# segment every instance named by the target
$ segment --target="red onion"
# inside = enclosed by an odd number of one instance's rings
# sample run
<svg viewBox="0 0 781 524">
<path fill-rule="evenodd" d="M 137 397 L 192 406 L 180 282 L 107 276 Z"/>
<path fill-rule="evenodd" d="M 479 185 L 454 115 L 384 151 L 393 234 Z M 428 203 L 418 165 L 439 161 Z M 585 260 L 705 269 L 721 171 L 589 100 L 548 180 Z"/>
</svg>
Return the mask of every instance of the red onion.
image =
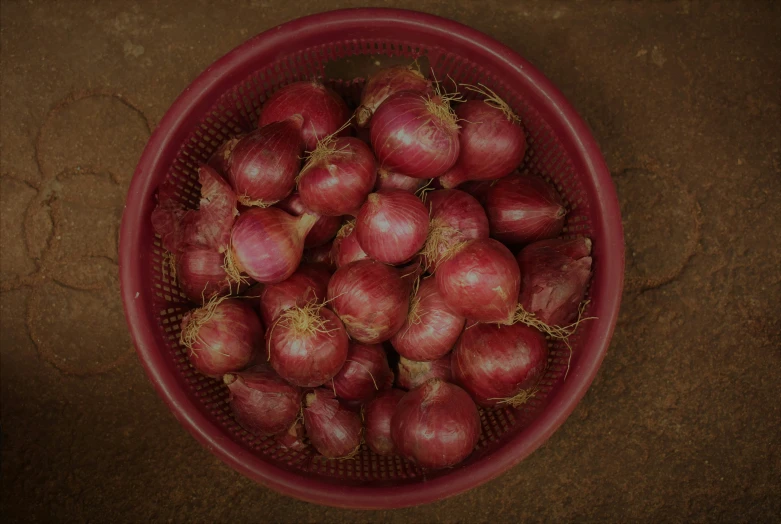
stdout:
<svg viewBox="0 0 781 524">
<path fill-rule="evenodd" d="M 303 424 L 297 419 L 285 432 L 276 436 L 275 441 L 286 449 L 299 452 L 304 450 L 307 446 L 304 441 L 305 437 L 305 430 Z"/>
<path fill-rule="evenodd" d="M 237 422 L 249 432 L 264 436 L 271 436 L 285 431 L 293 424 L 299 414 L 301 399 L 301 391 L 296 387 L 290 385 L 270 369 L 261 366 L 257 366 L 245 372 L 224 375 L 223 380 L 230 390 L 229 404 Z"/>
<path fill-rule="evenodd" d="M 300 115 L 289 119 L 268 124 L 246 135 L 233 147 L 229 161 L 228 179 L 238 195 L 239 202 L 246 206 L 266 207 L 284 198 L 291 193 L 295 185 L 295 180 L 300 168 L 300 157 L 302 153 L 301 132 L 302 120 Z"/>
<path fill-rule="evenodd" d="M 332 259 L 335 263 L 337 268 L 341 267 L 351 262 L 358 260 L 369 259 L 368 255 L 362 249 L 354 230 L 355 222 L 353 219 L 344 224 L 337 234 L 332 246 Z"/>
<path fill-rule="evenodd" d="M 319 303 L 325 300 L 327 292 L 327 285 L 331 275 L 321 267 L 310 264 L 302 264 L 289 278 L 279 283 L 266 285 L 261 293 L 259 302 L 260 306 L 261 318 L 266 326 L 271 326 L 281 313 L 293 307 L 303 307 L 312 302 Z"/>
<path fill-rule="evenodd" d="M 207 165 L 211 167 L 221 176 L 227 179 L 229 171 L 229 162 L 232 151 L 235 146 L 244 135 L 229 139 L 218 147 L 208 160 Z"/>
<path fill-rule="evenodd" d="M 390 339 L 405 322 L 408 311 L 411 286 L 417 275 L 417 271 L 399 269 L 371 260 L 359 260 L 338 269 L 331 279 L 328 286 L 328 298 L 333 309 L 340 317 L 352 339 L 369 344 L 374 344 Z"/>
<path fill-rule="evenodd" d="M 322 455 L 328 458 L 347 458 L 352 456 L 360 450 L 362 423 L 360 415 L 343 407 L 330 390 L 319 388 L 311 391 L 305 395 L 303 412 L 306 431 L 313 446 Z"/>
<path fill-rule="evenodd" d="M 400 356 L 398 367 L 396 382 L 399 387 L 404 389 L 411 390 L 427 382 L 432 379 L 440 379 L 449 382 L 452 378 L 450 356 L 446 356 L 433 361 L 413 361 Z"/>
<path fill-rule="evenodd" d="M 182 318 L 180 341 L 190 352 L 190 361 L 197 370 L 206 375 L 219 378 L 224 374 L 242 370 L 251 363 L 255 355 L 262 347 L 264 335 L 264 329 L 258 317 L 249 304 L 242 299 L 229 299 L 225 297 L 215 297 L 204 306 L 189 312 Z"/>
<path fill-rule="evenodd" d="M 340 227 L 342 222 L 341 217 L 333 216 L 322 216 L 318 215 L 317 220 L 305 239 L 305 248 L 316 247 L 324 244 L 333 239 Z M 305 206 L 299 193 L 293 193 L 275 206 L 294 216 L 300 216 L 306 214 L 310 214 L 317 215 Z"/>
<path fill-rule="evenodd" d="M 435 275 L 439 289 L 445 301 L 455 313 L 477 322 L 511 323 L 515 312 L 520 284 L 520 272 L 517 263 L 511 253 L 504 245 L 493 239 L 471 240 L 456 253 L 440 264 Z"/>
<path fill-rule="evenodd" d="M 431 361 L 441 358 L 449 352 L 457 340 L 464 327 L 465 319 L 453 312 L 445 302 L 439 291 L 435 278 L 428 278 L 421 281 L 419 288 L 411 300 L 408 316 L 404 324 L 391 340 L 396 351 L 402 356 L 415 361 Z"/>
<path fill-rule="evenodd" d="M 176 259 L 176 275 L 180 288 L 191 302 L 203 303 L 215 295 L 227 294 L 232 286 L 224 268 L 224 255 L 213 248 L 193 246 L 187 246 Z"/>
<path fill-rule="evenodd" d="M 489 229 L 488 220 L 482 207 L 477 200 L 465 192 L 457 190 L 436 190 L 426 194 L 426 203 L 430 210 L 430 226 L 428 236 L 423 250 L 424 262 L 430 272 L 434 273 L 441 262 L 456 252 L 466 241 L 474 239 L 486 239 L 489 235 Z"/>
<path fill-rule="evenodd" d="M 590 277 L 592 260 L 591 255 L 591 240 L 587 238 L 576 238 L 570 239 L 559 238 L 535 242 L 523 248 L 517 256 L 522 275 L 519 302 L 526 312 L 534 314 L 536 318 L 550 326 L 562 326 L 576 319 L 579 303 L 583 300 Z"/>
<path fill-rule="evenodd" d="M 507 104 L 491 92 L 488 100 L 482 101 L 476 100 L 468 101 L 458 106 L 455 111 L 461 126 L 459 138 L 460 152 L 457 162 L 449 171 L 440 177 L 440 183 L 446 188 L 453 188 L 468 180 L 494 180 L 506 176 L 520 165 L 526 152 L 526 136 L 520 125 L 520 121 Z"/>
<path fill-rule="evenodd" d="M 454 379 L 469 392 L 479 405 L 489 407 L 504 402 L 514 405 L 519 405 L 529 398 L 530 389 L 534 387 L 542 376 L 547 364 L 548 352 L 545 337 L 536 329 L 520 324 L 502 326 L 481 323 L 475 325 L 464 331 L 453 351 L 451 364 Z"/>
<path fill-rule="evenodd" d="M 398 389 L 392 389 L 378 393 L 376 398 L 367 405 L 364 413 L 365 419 L 365 440 L 371 450 L 380 455 L 390 455 L 396 453 L 396 449 L 391 436 L 391 420 L 398 404 L 405 392 Z"/>
<path fill-rule="evenodd" d="M 402 91 L 387 98 L 374 113 L 371 124 L 371 142 L 376 155 L 382 166 L 392 171 L 418 178 L 433 178 L 441 175 L 455 164 L 459 154 L 458 125 L 456 116 L 449 104 L 448 97 L 422 95 L 420 92 Z"/>
<path fill-rule="evenodd" d="M 440 380 L 432 380 L 406 394 L 399 403 L 391 420 L 391 433 L 394 444 L 400 453 L 407 458 L 426 468 L 445 468 L 457 464 L 470 455 L 478 441 L 481 433 L 481 422 L 477 408 L 467 393 L 459 387 Z"/>
<path fill-rule="evenodd" d="M 305 238 L 317 220 L 317 216 L 306 214 L 296 218 L 277 208 L 254 208 L 243 213 L 236 221 L 231 234 L 231 245 L 226 257 L 226 270 L 233 280 L 238 280 L 238 272 L 243 271 L 258 282 L 265 283 L 276 283 L 286 279 L 297 269 L 302 257 Z"/>
<path fill-rule="evenodd" d="M 486 201 L 486 210 L 490 224 L 491 236 L 505 243 L 527 243 L 557 236 L 561 233 L 565 222 L 566 210 L 563 203 L 556 190 L 539 177 L 527 175 L 514 174 L 499 181 L 489 190 Z"/>
<path fill-rule="evenodd" d="M 398 264 L 409 260 L 423 247 L 428 233 L 429 223 L 429 215 L 424 204 L 414 195 L 398 189 L 370 194 L 359 212 L 356 222 L 355 231 L 358 241 L 365 252 L 373 259 L 388 264 Z"/>
<path fill-rule="evenodd" d="M 356 110 L 355 115 L 356 125 L 360 127 L 366 127 L 371 119 L 373 114 L 382 103 L 391 95 L 401 91 L 411 91 L 423 94 L 433 94 L 431 83 L 417 70 L 412 67 L 404 66 L 393 66 L 379 71 L 370 77 L 364 87 L 361 98 L 361 104 Z"/>
<path fill-rule="evenodd" d="M 414 194 L 426 183 L 426 179 L 416 178 L 401 174 L 388 171 L 384 168 L 380 168 L 377 173 L 377 178 L 374 189 L 376 193 L 383 190 L 402 190 Z"/>
<path fill-rule="evenodd" d="M 381 345 L 371 345 L 352 342 L 349 346 L 347 359 L 341 369 L 333 379 L 333 388 L 338 398 L 347 401 L 366 401 L 370 399 L 380 390 L 389 387 L 392 383 L 392 373 L 388 364 L 385 352 Z"/>
<path fill-rule="evenodd" d="M 332 273 L 336 270 L 336 266 L 332 258 L 333 242 L 331 242 L 311 248 L 305 250 L 302 259 L 309 263 L 320 265 L 330 273 Z"/>
<path fill-rule="evenodd" d="M 324 384 L 334 377 L 344 364 L 348 353 L 348 341 L 347 334 L 341 321 L 330 309 L 310 303 L 303 307 L 293 307 L 283 311 L 268 331 L 266 340 L 269 357 L 272 366 L 279 375 L 292 384 L 303 387 L 314 387 Z"/>
<path fill-rule="evenodd" d="M 374 156 L 368 146 L 358 139 L 352 137 L 332 138 L 328 137 L 309 155 L 308 160 L 298 177 L 298 190 L 305 205 L 316 213 L 328 216 L 338 216 L 353 213 L 358 209 L 372 189 L 376 178 L 376 162 Z"/>
<path fill-rule="evenodd" d="M 318 141 L 338 131 L 350 117 L 350 111 L 343 99 L 334 91 L 317 82 L 311 81 L 303 81 L 290 84 L 276 91 L 264 104 L 259 121 L 259 126 L 265 126 L 273 122 L 279 122 L 298 114 L 304 119 L 300 131 L 307 150 L 314 150 Z"/>
</svg>

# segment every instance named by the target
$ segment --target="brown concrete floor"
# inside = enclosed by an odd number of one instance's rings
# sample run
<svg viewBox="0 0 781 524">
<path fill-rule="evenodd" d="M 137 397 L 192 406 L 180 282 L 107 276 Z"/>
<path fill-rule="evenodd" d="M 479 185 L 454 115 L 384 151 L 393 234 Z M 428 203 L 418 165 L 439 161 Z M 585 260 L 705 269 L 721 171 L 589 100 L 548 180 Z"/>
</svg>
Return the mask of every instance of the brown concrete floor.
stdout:
<svg viewBox="0 0 781 524">
<path fill-rule="evenodd" d="M 591 125 L 603 149 L 620 194 L 627 239 L 627 283 L 621 318 L 609 353 L 593 387 L 565 425 L 528 460 L 487 485 L 441 503 L 396 512 L 360 513 L 319 507 L 280 496 L 243 478 L 198 445 L 159 401 L 133 354 L 121 311 L 117 280 L 117 228 L 129 179 L 149 132 L 178 94 L 208 64 L 249 37 L 296 16 L 361 2 L 242 2 L 230 9 L 209 1 L 139 2 L 46 2 L 27 0 L 1 3 L 2 147 L 1 209 L 2 351 L 2 514 L 24 521 L 334 521 L 408 522 L 453 521 L 666 521 L 670 520 L 771 522 L 781 520 L 781 313 L 781 235 L 781 3 L 771 1 L 719 2 L 551 1 L 499 2 L 404 0 L 394 3 L 463 21 L 509 45 L 538 65 L 565 93 Z"/>
</svg>

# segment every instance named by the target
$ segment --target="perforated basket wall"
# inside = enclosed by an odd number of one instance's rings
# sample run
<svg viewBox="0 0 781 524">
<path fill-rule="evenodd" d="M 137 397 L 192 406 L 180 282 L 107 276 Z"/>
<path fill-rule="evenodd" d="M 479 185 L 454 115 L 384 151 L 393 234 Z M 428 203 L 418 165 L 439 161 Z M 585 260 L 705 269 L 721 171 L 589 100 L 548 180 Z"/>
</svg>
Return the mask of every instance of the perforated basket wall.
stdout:
<svg viewBox="0 0 781 524">
<path fill-rule="evenodd" d="M 423 18 L 443 24 L 443 30 L 453 34 L 447 23 L 466 31 L 462 26 L 417 13 L 383 10 L 342 11 L 347 16 L 395 13 L 386 29 L 380 22 L 369 28 L 358 21 L 347 30 L 327 32 L 314 39 L 299 38 L 300 48 L 292 41 L 272 60 L 231 72 L 231 84 L 212 94 L 213 100 L 199 101 L 199 114 L 188 114 L 191 125 L 179 127 L 179 138 L 161 146 L 169 151 L 167 163 L 156 156 L 155 174 L 135 174 L 152 178 L 135 195 L 132 188 L 128 199 L 143 198 L 145 217 L 134 217 L 145 231 L 133 240 L 143 255 L 133 254 L 139 267 L 132 285 L 143 288 L 146 327 L 128 311 L 128 318 L 142 358 L 154 381 L 167 381 L 161 389 L 175 410 L 191 412 L 210 425 L 209 431 L 193 431 L 213 449 L 216 434 L 230 442 L 233 450 L 225 460 L 261 461 L 275 468 L 257 473 L 251 465 L 231 464 L 237 468 L 288 493 L 327 503 L 364 506 L 400 505 L 404 503 L 371 503 L 372 492 L 380 499 L 390 494 L 425 492 L 425 486 L 435 481 L 439 488 L 428 499 L 449 495 L 447 480 L 474 467 L 476 483 L 502 471 L 502 466 L 486 473 L 486 465 L 504 447 L 524 439 L 528 427 L 541 418 L 574 373 L 580 373 L 584 358 L 595 360 L 594 373 L 604 351 L 591 351 L 583 345 L 607 341 L 593 335 L 606 329 L 599 324 L 607 321 L 607 339 L 612 331 L 612 307 L 599 309 L 599 300 L 617 300 L 604 292 L 595 293 L 586 314 L 607 315 L 584 325 L 570 340 L 572 353 L 564 344 L 550 341 L 550 362 L 537 395 L 520 409 L 505 407 L 481 411 L 483 433 L 476 451 L 463 465 L 446 471 L 424 471 L 398 456 L 384 457 L 371 453 L 365 445 L 353 460 L 324 460 L 310 447 L 303 451 L 289 451 L 271 438 L 257 438 L 237 426 L 227 407 L 227 389 L 221 382 L 202 376 L 191 367 L 185 349 L 179 345 L 179 327 L 183 314 L 192 308 L 168 273 L 159 240 L 142 221 L 148 221 L 155 187 L 164 184 L 166 191 L 193 208 L 198 200 L 197 168 L 228 138 L 255 128 L 263 102 L 277 88 L 298 80 L 319 78 L 341 93 L 353 108 L 357 103 L 363 81 L 359 70 L 350 71 L 350 57 L 370 56 L 380 63 L 392 57 L 427 62 L 436 78 L 463 83 L 486 85 L 502 97 L 520 117 L 528 137 L 528 151 L 522 167 L 552 182 L 566 201 L 568 212 L 565 234 L 589 236 L 595 243 L 595 272 L 592 289 L 602 288 L 617 275 L 600 275 L 600 257 L 610 253 L 601 245 L 605 210 L 594 198 L 601 190 L 587 164 L 572 161 L 579 145 L 537 107 L 540 97 L 519 78 L 488 68 L 479 48 L 465 53 L 463 40 L 456 43 L 434 39 L 429 35 L 417 35 L 413 28 L 398 31 L 399 17 Z M 356 498 L 323 498 L 332 485 L 335 492 L 353 486 Z M 273 474 L 286 471 L 286 484 L 300 477 L 303 489 L 275 484 Z M 328 77 L 336 61 L 341 61 L 349 75 L 341 78 Z M 154 342 L 155 348 L 140 347 L 138 329 L 153 330 L 143 337 Z M 127 305 L 133 292 L 123 271 L 123 291 Z M 293 22 L 312 29 L 319 22 L 310 18 Z M 470 486 L 463 478 L 453 492 Z M 127 244 L 128 224 L 123 225 L 123 244 Z M 158 364 L 150 364 L 147 352 L 153 352 Z M 168 378 L 150 368 L 164 367 Z M 172 387 L 176 389 L 177 402 L 170 399 Z M 132 299 L 132 308 L 138 307 L 138 293 Z M 412 497 L 413 503 L 427 500 Z M 336 17 L 338 12 L 320 16 Z M 621 274 L 617 274 L 619 294 Z"/>
</svg>

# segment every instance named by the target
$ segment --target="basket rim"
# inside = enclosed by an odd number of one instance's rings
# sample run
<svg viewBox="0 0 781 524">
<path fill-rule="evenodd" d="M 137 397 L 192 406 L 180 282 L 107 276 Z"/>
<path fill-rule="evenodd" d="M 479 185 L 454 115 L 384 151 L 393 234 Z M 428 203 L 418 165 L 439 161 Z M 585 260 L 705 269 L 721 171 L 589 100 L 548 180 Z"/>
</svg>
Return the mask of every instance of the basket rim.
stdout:
<svg viewBox="0 0 781 524">
<path fill-rule="evenodd" d="M 566 420 L 589 388 L 604 358 L 617 321 L 623 285 L 624 247 L 619 205 L 610 174 L 596 142 L 587 126 L 561 92 L 540 72 L 516 52 L 483 33 L 457 22 L 437 16 L 409 10 L 384 8 L 357 8 L 336 10 L 299 18 L 270 29 L 246 41 L 212 64 L 189 85 L 170 107 L 148 141 L 131 181 L 120 230 L 119 263 L 121 291 L 126 319 L 139 358 L 151 382 L 179 421 L 202 445 L 240 473 L 280 493 L 315 503 L 345 508 L 392 509 L 434 502 L 478 486 L 498 476 L 516 465 L 544 443 Z M 182 144 L 190 123 L 188 116 L 223 92 L 226 80 L 237 65 L 246 63 L 262 52 L 267 52 L 280 42 L 303 32 L 317 32 L 319 27 L 354 26 L 380 22 L 412 30 L 424 28 L 478 49 L 515 70 L 538 94 L 554 119 L 569 133 L 580 159 L 597 185 L 594 204 L 601 210 L 597 217 L 607 255 L 595 260 L 597 270 L 606 276 L 600 283 L 600 303 L 595 303 L 593 314 L 599 318 L 589 336 L 590 358 L 583 359 L 576 372 L 571 372 L 549 404 L 523 432 L 492 452 L 490 460 L 482 460 L 425 482 L 379 487 L 341 485 L 285 470 L 266 461 L 224 436 L 223 430 L 208 419 L 179 386 L 175 374 L 158 348 L 154 334 L 157 322 L 149 307 L 150 290 L 135 285 L 145 281 L 145 264 L 133 263 L 140 259 L 142 232 L 153 205 L 154 173 L 167 168 L 165 151 Z"/>
</svg>

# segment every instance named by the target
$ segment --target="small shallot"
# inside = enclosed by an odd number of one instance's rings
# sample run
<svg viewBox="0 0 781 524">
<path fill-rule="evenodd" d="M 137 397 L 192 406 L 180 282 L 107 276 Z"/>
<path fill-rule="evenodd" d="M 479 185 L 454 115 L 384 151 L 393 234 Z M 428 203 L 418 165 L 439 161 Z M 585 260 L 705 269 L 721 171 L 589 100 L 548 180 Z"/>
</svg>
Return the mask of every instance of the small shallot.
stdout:
<svg viewBox="0 0 781 524">
<path fill-rule="evenodd" d="M 256 366 L 246 371 L 224 375 L 223 379 L 229 390 L 230 394 L 228 402 L 237 422 L 249 432 L 268 437 L 288 430 L 298 416 L 301 400 L 301 392 L 298 388 L 287 383 L 272 370 L 262 366 Z"/>
<path fill-rule="evenodd" d="M 380 455 L 390 455 L 395 453 L 396 449 L 391 436 L 391 420 L 399 402 L 406 392 L 395 388 L 381 392 L 366 406 L 364 414 L 365 420 L 365 439 L 368 446 L 371 450 Z"/>
<path fill-rule="evenodd" d="M 187 246 L 175 260 L 176 275 L 180 288 L 191 302 L 202 303 L 214 296 L 224 294 L 231 290 L 232 284 L 228 277 L 224 268 L 224 255 L 213 248 L 194 246 Z"/>
<path fill-rule="evenodd" d="M 358 401 L 363 402 L 369 400 L 380 390 L 385 389 L 392 384 L 392 373 L 388 364 L 385 352 L 381 345 L 374 345 L 352 342 L 349 346 L 347 359 L 341 369 L 333 379 L 333 389 L 339 398 L 346 401 Z"/>
<path fill-rule="evenodd" d="M 398 264 L 409 260 L 423 247 L 428 233 L 429 223 L 429 215 L 423 203 L 413 194 L 399 190 L 391 190 L 370 194 L 358 214 L 356 221 L 355 232 L 361 247 L 372 259 L 389 264 Z"/>
<path fill-rule="evenodd" d="M 362 248 L 355 233 L 355 220 L 350 220 L 344 224 L 337 234 L 333 243 L 331 256 L 337 268 L 341 267 L 354 261 L 359 260 L 368 259 L 369 257 Z"/>
<path fill-rule="evenodd" d="M 360 414 L 344 407 L 334 396 L 332 391 L 322 388 L 312 390 L 305 395 L 303 413 L 306 432 L 314 448 L 322 455 L 327 458 L 348 458 L 359 452 L 363 427 Z"/>
</svg>

